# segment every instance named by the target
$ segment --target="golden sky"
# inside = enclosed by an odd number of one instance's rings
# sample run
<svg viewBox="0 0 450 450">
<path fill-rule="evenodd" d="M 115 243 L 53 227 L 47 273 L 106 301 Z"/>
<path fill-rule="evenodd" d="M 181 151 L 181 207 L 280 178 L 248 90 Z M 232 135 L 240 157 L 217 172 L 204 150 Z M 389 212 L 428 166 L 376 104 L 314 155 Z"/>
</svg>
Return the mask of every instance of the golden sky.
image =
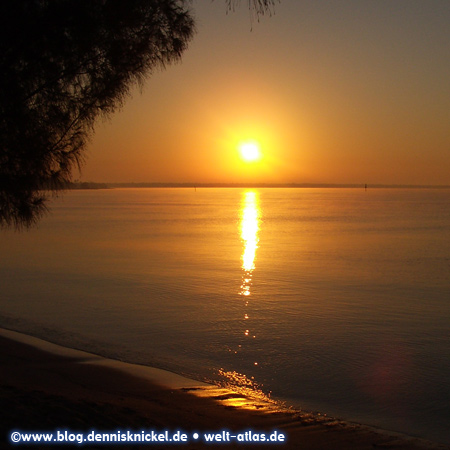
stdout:
<svg viewBox="0 0 450 450">
<path fill-rule="evenodd" d="M 274 16 L 252 23 L 244 1 L 237 12 L 226 14 L 225 1 L 196 0 L 192 4 L 198 31 L 181 62 L 149 77 L 142 92 L 136 88 L 123 107 L 108 120 L 99 123 L 88 148 L 88 157 L 82 173 L 82 180 L 106 182 L 248 182 L 450 184 L 450 2 L 446 0 L 280 0 Z M 250 141 L 259 144 L 261 156 L 259 160 L 246 162 L 239 156 L 238 145 Z"/>
</svg>

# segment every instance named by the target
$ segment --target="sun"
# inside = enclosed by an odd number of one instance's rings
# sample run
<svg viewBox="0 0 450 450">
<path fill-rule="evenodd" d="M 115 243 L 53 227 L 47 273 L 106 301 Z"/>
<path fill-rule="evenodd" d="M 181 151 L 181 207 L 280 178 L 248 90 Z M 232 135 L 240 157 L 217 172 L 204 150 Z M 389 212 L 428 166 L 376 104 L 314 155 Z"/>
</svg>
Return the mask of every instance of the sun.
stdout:
<svg viewBox="0 0 450 450">
<path fill-rule="evenodd" d="M 251 162 L 259 160 L 261 157 L 260 147 L 258 143 L 251 141 L 253 142 L 244 142 L 240 144 L 239 145 L 239 151 L 241 156 L 244 161 Z"/>
</svg>

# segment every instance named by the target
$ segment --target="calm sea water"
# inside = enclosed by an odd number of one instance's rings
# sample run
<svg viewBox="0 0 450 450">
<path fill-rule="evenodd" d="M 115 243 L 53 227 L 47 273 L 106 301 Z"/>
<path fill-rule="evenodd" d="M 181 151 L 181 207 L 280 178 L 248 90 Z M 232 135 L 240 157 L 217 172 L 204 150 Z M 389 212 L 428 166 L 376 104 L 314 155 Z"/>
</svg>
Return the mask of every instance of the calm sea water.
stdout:
<svg viewBox="0 0 450 450">
<path fill-rule="evenodd" d="M 53 204 L 52 214 L 43 220 L 38 228 L 24 233 L 0 231 L 0 325 L 26 332 L 52 341 L 113 357 L 161 367 L 200 379 L 251 380 L 273 396 L 301 408 L 444 442 L 450 441 L 450 190 L 324 189 L 120 189 L 115 190 L 70 192 Z"/>
</svg>

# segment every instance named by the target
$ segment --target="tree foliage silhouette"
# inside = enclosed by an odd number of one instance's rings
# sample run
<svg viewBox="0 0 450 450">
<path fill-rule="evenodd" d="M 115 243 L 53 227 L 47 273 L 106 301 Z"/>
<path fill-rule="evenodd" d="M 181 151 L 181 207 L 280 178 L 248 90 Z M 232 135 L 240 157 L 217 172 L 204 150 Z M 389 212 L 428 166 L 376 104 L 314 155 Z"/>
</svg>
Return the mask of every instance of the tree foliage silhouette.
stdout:
<svg viewBox="0 0 450 450">
<path fill-rule="evenodd" d="M 155 70 L 180 59 L 194 33 L 194 22 L 189 10 L 189 0 L 2 0 L 0 7 L 0 226 L 26 227 L 37 221 L 47 209 L 46 204 L 49 195 L 67 186 L 72 179 L 72 171 L 83 163 L 83 150 L 97 116 L 110 114 L 122 104 L 132 85 L 140 83 Z M 249 6 L 258 15 L 270 10 L 275 0 L 250 0 Z M 233 8 L 237 0 L 226 0 L 229 8 Z"/>
</svg>

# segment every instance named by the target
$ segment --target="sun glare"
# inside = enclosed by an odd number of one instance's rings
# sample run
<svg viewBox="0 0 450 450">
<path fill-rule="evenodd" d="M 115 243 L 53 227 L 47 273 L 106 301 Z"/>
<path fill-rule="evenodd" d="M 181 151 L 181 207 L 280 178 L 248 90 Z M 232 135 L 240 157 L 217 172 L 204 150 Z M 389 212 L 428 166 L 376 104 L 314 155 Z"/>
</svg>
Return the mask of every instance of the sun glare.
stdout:
<svg viewBox="0 0 450 450">
<path fill-rule="evenodd" d="M 244 142 L 239 145 L 239 149 L 242 159 L 248 162 L 259 160 L 261 156 L 259 144 L 255 142 Z"/>
</svg>

